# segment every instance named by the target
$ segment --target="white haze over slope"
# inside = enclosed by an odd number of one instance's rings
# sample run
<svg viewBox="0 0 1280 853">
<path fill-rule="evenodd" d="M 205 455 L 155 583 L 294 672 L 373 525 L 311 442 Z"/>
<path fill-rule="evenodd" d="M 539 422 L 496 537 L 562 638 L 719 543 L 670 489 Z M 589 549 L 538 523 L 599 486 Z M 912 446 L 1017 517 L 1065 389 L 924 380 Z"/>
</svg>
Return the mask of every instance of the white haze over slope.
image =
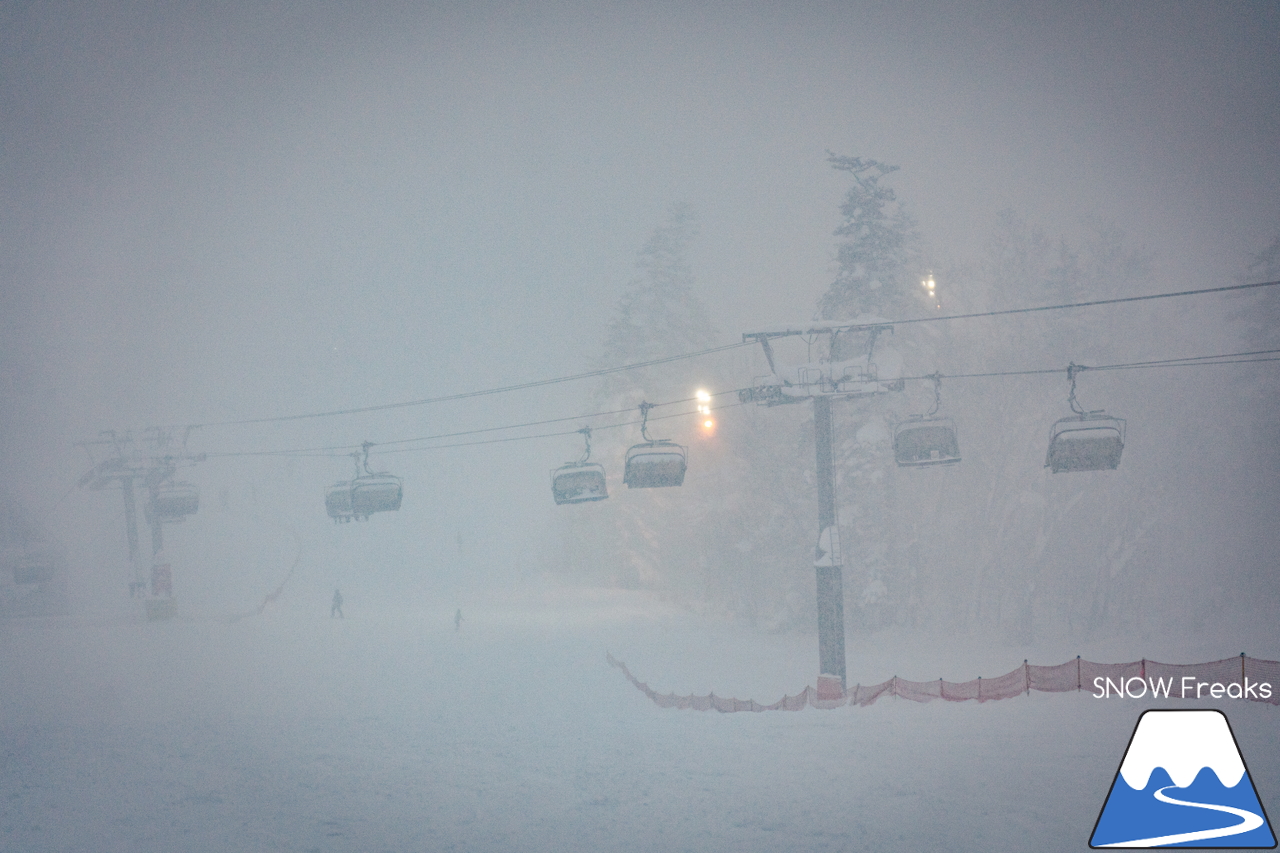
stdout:
<svg viewBox="0 0 1280 853">
<path fill-rule="evenodd" d="M 735 465 L 709 441 L 693 447 L 684 488 L 612 492 L 605 503 L 561 508 L 551 501 L 548 472 L 582 451 L 577 419 L 598 410 L 586 382 L 346 416 L 220 426 L 216 423 L 396 404 L 592 371 L 646 238 L 674 203 L 689 203 L 701 228 L 688 256 L 713 345 L 738 343 L 742 332 L 810 319 L 832 278 L 847 175 L 832 171 L 826 151 L 900 165 L 888 181 L 917 218 L 946 312 L 1047 304 L 1037 268 L 988 249 L 1006 209 L 1043 237 L 1049 262 L 1111 225 L 1127 236 L 1109 248 L 1151 255 L 1151 277 L 1099 286 L 1098 299 L 1235 284 L 1280 231 L 1280 6 L 1272 2 L 881 3 L 493 3 L 0 0 L 0 529 L 18 509 L 66 564 L 46 598 L 1 566 L 0 668 L 0 851 L 71 851 L 1083 850 L 1144 702 L 1039 694 L 985 705 L 883 701 L 867 709 L 720 715 L 658 710 L 604 662 L 610 652 L 656 689 L 775 700 L 814 681 L 811 477 L 814 461 L 806 408 L 724 410 L 717 436 L 758 448 L 740 496 L 725 488 Z M 1280 297 L 1268 291 L 952 325 L 953 352 L 909 370 L 947 373 L 942 409 L 960 428 L 961 466 L 892 477 L 907 536 L 845 541 L 849 682 L 1002 675 L 1023 662 L 1280 658 L 1280 420 L 1277 363 L 1085 374 L 1078 400 L 1130 420 L 1121 469 L 1085 479 L 1042 471 L 1049 425 L 1067 411 L 1065 367 L 1273 349 L 1274 326 L 1245 333 Z M 201 489 L 199 513 L 164 530 L 178 616 L 150 625 L 136 612 L 120 491 L 75 488 L 92 463 L 78 443 L 160 425 L 206 460 L 178 473 Z M 650 593 L 558 589 L 543 580 L 624 586 L 628 578 L 555 574 L 579 529 L 630 559 L 643 549 L 610 533 L 601 516 L 643 510 L 666 501 L 723 563 L 719 576 L 661 564 Z M 334 525 L 324 514 L 324 488 L 353 474 L 348 449 L 375 442 L 374 467 L 404 477 L 404 506 L 361 524 Z M 1274 705 L 1224 702 L 1262 801 L 1280 810 L 1280 718 Z M 668 403 L 705 383 L 724 400 L 767 370 L 759 347 L 681 363 Z M 890 629 L 854 611 L 869 590 L 862 545 L 904 548 L 902 572 L 878 587 L 915 596 Z M 842 403 L 840 435 L 887 439 L 888 422 Z M 635 425 L 596 436 L 595 451 L 615 478 Z M 903 353 L 942 346 L 942 326 L 926 322 L 894 331 Z M 534 420 L 563 436 L 454 448 Z M 903 415 L 927 410 L 930 389 L 919 382 L 895 403 Z M 985 257 L 1013 270 L 997 293 L 976 270 Z M 741 601 L 755 629 L 715 621 L 733 600 Z M 960 380 L 958 374 L 1035 369 L 1056 374 Z M 774 540 L 744 570 L 753 530 Z M 326 619 L 335 586 L 346 596 L 345 620 Z M 0 542 L 0 561 L 22 556 L 21 543 Z"/>
<path fill-rule="evenodd" d="M 56 619 L 0 622 L 0 836 L 13 851 L 70 851 L 601 851 L 1084 850 L 1139 713 L 1151 702 L 1042 694 L 983 704 L 884 700 L 870 707 L 820 711 L 723 714 L 659 710 L 604 661 L 608 650 L 657 688 L 773 700 L 810 682 L 816 645 L 813 636 L 767 636 L 694 618 L 642 594 L 528 589 L 468 609 L 456 634 L 450 608 L 385 610 L 349 598 L 346 620 L 327 619 L 286 604 L 234 622 L 213 619 L 148 625 Z M 922 643 L 899 635 L 850 644 L 850 681 L 1001 674 L 1020 663 L 1065 661 L 1073 649 Z M 1280 756 L 1275 748 L 1276 707 L 1236 701 L 1221 705 L 1231 719 L 1264 805 L 1280 793 Z M 1234 640 L 1205 636 L 1190 645 L 1161 652 L 1181 661 L 1227 656 Z M 1116 659 L 1130 650 L 1098 645 L 1078 650 L 1093 659 Z"/>
</svg>

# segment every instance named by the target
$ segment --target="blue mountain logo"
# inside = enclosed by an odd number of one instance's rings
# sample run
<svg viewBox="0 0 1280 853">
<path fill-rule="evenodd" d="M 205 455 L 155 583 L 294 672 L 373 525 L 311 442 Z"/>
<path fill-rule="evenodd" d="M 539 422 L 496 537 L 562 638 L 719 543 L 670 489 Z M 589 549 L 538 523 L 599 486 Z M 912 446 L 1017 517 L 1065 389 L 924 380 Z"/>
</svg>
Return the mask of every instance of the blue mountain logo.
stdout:
<svg viewBox="0 0 1280 853">
<path fill-rule="evenodd" d="M 1090 848 L 1151 848 L 1162 847 L 1271 849 L 1278 845 L 1225 715 L 1215 710 L 1148 710 L 1141 715 L 1094 829 Z"/>
</svg>

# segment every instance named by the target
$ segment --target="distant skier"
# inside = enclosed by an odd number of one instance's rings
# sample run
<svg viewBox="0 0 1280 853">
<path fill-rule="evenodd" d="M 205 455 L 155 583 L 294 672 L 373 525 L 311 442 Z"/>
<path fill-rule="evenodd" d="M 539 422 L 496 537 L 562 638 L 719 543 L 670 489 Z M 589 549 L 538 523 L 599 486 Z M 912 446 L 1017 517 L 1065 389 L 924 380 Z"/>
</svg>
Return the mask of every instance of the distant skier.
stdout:
<svg viewBox="0 0 1280 853">
<path fill-rule="evenodd" d="M 460 632 L 460 625 L 462 621 L 462 616 L 460 608 L 456 611 L 454 619 L 455 623 L 455 632 Z"/>
<path fill-rule="evenodd" d="M 339 590 L 335 589 L 333 596 L 330 617 L 345 618 L 342 610 L 343 598 Z"/>
</svg>

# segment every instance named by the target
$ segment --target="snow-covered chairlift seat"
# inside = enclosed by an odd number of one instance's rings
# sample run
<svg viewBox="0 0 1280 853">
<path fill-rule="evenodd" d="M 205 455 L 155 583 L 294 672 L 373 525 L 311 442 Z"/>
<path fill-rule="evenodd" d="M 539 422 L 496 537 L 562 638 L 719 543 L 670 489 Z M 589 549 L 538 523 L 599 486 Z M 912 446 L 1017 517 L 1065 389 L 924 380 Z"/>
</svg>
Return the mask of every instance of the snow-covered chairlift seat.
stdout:
<svg viewBox="0 0 1280 853">
<path fill-rule="evenodd" d="M 1062 418 L 1053 424 L 1045 465 L 1054 473 L 1082 471 L 1112 470 L 1118 468 L 1125 440 L 1125 421 L 1098 411 L 1085 414 Z"/>
<path fill-rule="evenodd" d="M 165 482 L 156 485 L 151 492 L 151 510 L 161 521 L 172 522 L 179 522 L 198 511 L 199 503 L 199 492 L 194 484 L 187 482 Z"/>
<path fill-rule="evenodd" d="M 682 485 L 687 467 L 687 449 L 670 440 L 662 439 L 633 446 L 628 450 L 625 460 L 624 483 L 630 488 L 674 487 Z"/>
<path fill-rule="evenodd" d="M 914 416 L 910 420 L 897 424 L 894 433 L 894 450 L 896 463 L 902 467 L 915 467 L 956 463 L 961 461 L 955 424 L 950 418 L 937 418 Z"/>
<path fill-rule="evenodd" d="M 336 521 L 345 522 L 353 519 L 351 500 L 351 481 L 342 481 L 332 485 L 326 489 L 325 502 L 327 514 Z"/>
<path fill-rule="evenodd" d="M 397 477 L 383 473 L 374 475 L 357 477 L 351 484 L 351 514 L 358 518 L 366 518 L 373 513 L 399 510 L 402 502 L 402 481 Z"/>
<path fill-rule="evenodd" d="M 604 468 L 602 464 L 585 462 L 570 462 L 551 472 L 553 496 L 556 504 L 571 504 L 603 500 L 608 498 Z"/>
</svg>

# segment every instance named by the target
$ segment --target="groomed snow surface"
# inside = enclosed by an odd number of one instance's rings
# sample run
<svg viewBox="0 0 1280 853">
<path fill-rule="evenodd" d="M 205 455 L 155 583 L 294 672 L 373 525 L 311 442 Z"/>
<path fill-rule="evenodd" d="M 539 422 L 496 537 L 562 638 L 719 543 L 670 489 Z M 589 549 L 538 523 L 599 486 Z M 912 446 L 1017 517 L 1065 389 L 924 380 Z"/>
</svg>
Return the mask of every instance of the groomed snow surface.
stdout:
<svg viewBox="0 0 1280 853">
<path fill-rule="evenodd" d="M 1139 714 L 1147 707 L 1218 707 L 1227 713 L 1264 807 L 1280 812 L 1280 709 L 1260 702 L 1160 702 L 1041 694 L 985 704 L 883 700 L 868 708 L 725 714 L 658 709 L 604 661 L 608 650 L 656 689 L 773 701 L 814 681 L 816 638 L 802 634 L 766 635 L 696 616 L 637 593 L 540 589 L 464 603 L 461 631 L 454 632 L 454 601 L 431 608 L 373 608 L 347 592 L 346 619 L 329 619 L 327 600 L 276 608 L 237 621 L 182 612 L 170 623 L 142 624 L 129 618 L 53 617 L 0 621 L 0 849 L 18 851 L 637 851 L 1084 851 Z M 850 680 L 871 683 L 892 676 L 957 680 L 1004 673 L 1023 661 L 1058 663 L 1079 653 L 1096 660 L 1209 660 L 1240 652 L 1273 657 L 1276 650 L 1223 645 L 1239 638 L 1188 638 L 1184 646 L 1146 647 L 1152 640 L 1025 648 L 995 642 L 886 633 L 849 641 Z"/>
</svg>

